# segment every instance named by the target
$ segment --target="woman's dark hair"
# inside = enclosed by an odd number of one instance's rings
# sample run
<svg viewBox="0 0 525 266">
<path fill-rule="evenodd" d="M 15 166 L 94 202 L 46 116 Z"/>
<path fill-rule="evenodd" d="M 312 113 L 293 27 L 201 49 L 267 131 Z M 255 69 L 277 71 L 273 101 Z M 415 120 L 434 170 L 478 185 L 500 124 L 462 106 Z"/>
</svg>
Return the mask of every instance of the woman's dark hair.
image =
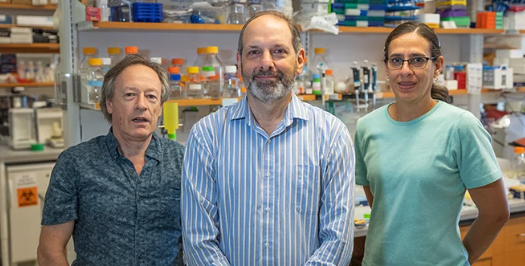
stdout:
<svg viewBox="0 0 525 266">
<path fill-rule="evenodd" d="M 391 42 L 395 39 L 405 34 L 410 33 L 416 33 L 425 39 L 430 43 L 431 47 L 431 57 L 436 58 L 432 61 L 435 62 L 438 57 L 442 55 L 441 51 L 441 47 L 437 36 L 432 29 L 423 23 L 411 22 L 406 22 L 396 27 L 389 35 L 386 40 L 384 48 L 384 61 L 386 65 L 388 58 L 388 49 Z M 434 82 L 431 89 L 431 98 L 449 103 L 450 103 L 449 93 L 447 87 L 439 85 Z"/>
</svg>

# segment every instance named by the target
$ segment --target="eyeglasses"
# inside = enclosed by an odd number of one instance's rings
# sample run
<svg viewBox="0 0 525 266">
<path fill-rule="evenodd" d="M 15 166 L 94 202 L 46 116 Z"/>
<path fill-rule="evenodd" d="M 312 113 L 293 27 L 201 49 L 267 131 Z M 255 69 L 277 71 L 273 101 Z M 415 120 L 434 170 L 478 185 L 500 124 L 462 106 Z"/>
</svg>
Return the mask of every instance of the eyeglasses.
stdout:
<svg viewBox="0 0 525 266">
<path fill-rule="evenodd" d="M 387 61 L 387 68 L 391 70 L 398 70 L 402 68 L 404 64 L 405 61 L 408 62 L 408 66 L 412 69 L 422 69 L 426 67 L 428 61 L 436 59 L 436 57 L 416 57 L 405 60 L 402 59 L 397 57 L 392 57 L 394 58 L 389 58 Z"/>
</svg>

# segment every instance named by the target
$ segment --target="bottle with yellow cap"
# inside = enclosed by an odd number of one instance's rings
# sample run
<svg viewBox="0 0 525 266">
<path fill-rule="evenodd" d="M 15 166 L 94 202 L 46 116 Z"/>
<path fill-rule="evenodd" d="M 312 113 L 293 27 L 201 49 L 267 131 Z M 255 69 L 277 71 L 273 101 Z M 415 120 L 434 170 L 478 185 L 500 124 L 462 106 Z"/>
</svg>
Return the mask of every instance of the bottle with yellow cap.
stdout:
<svg viewBox="0 0 525 266">
<path fill-rule="evenodd" d="M 202 84 L 200 75 L 199 74 L 199 67 L 195 66 L 191 66 L 187 68 L 188 78 L 188 79 L 185 84 L 185 91 L 187 98 L 193 98 L 200 99 L 204 98 L 204 92 Z"/>
<path fill-rule="evenodd" d="M 83 50 L 83 58 L 80 62 L 79 67 L 79 74 L 81 75 L 88 70 L 89 66 L 88 64 L 88 60 L 91 58 L 95 58 L 97 53 L 96 48 L 92 47 L 84 47 Z"/>
<path fill-rule="evenodd" d="M 310 70 L 312 75 L 317 74 L 321 75 L 325 72 L 324 71 L 320 71 L 320 69 L 324 70 L 329 69 L 329 63 L 325 56 L 325 49 L 323 48 L 315 48 L 314 51 L 315 55 L 312 61 L 312 64 L 310 64 Z"/>
<path fill-rule="evenodd" d="M 86 74 L 81 77 L 83 86 L 83 92 L 81 96 L 81 101 L 90 104 L 95 104 L 100 102 L 101 89 L 103 84 L 104 74 L 102 68 L 102 59 L 98 58 L 91 58 L 88 60 L 89 68 Z"/>
<path fill-rule="evenodd" d="M 197 58 L 193 64 L 191 65 L 194 66 L 201 68 L 203 65 L 207 55 L 207 48 L 204 48 L 200 47 L 202 48 L 197 48 Z"/>
<path fill-rule="evenodd" d="M 108 55 L 111 60 L 111 67 L 112 67 L 116 64 L 121 60 L 121 53 L 120 48 L 116 47 L 109 47 L 107 51 Z"/>
<path fill-rule="evenodd" d="M 208 94 L 207 96 L 214 98 L 216 95 L 217 94 L 219 98 L 221 94 L 223 89 L 224 80 L 223 73 L 224 75 L 223 69 L 223 65 L 221 61 L 218 57 L 218 47 L 216 46 L 211 46 L 206 48 L 207 55 L 204 61 L 203 66 L 209 67 L 209 66 L 213 67 L 215 72 L 215 76 L 218 77 L 219 88 L 219 92 L 207 90 Z"/>
</svg>

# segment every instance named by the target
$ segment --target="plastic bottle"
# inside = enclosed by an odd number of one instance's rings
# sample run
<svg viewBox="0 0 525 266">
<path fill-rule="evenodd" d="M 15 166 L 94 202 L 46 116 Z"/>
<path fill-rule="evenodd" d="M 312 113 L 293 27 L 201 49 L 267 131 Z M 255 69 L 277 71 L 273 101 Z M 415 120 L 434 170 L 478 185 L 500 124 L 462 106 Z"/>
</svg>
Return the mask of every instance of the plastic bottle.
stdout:
<svg viewBox="0 0 525 266">
<path fill-rule="evenodd" d="M 170 78 L 169 85 L 170 83 L 171 94 L 170 99 L 183 99 L 185 98 L 181 84 L 180 79 L 181 81 L 181 75 L 179 74 L 170 74 Z"/>
<path fill-rule="evenodd" d="M 23 80 L 27 79 L 26 78 L 25 71 L 26 73 L 26 65 L 24 61 L 21 61 L 17 63 L 17 69 L 18 79 Z"/>
<path fill-rule="evenodd" d="M 228 8 L 229 10 L 228 14 L 229 12 L 227 23 L 230 24 L 243 24 L 246 22 L 245 15 L 245 0 L 230 0 L 230 3 Z"/>
<path fill-rule="evenodd" d="M 327 69 L 325 73 L 325 85 L 323 94 L 327 95 L 334 94 L 335 82 L 335 77 L 333 76 L 333 72 L 331 69 Z"/>
<path fill-rule="evenodd" d="M 43 82 L 45 81 L 44 68 L 42 62 L 43 61 L 37 61 L 36 65 L 35 74 L 35 81 L 38 82 Z"/>
<path fill-rule="evenodd" d="M 163 61 L 161 57 L 152 57 L 151 56 L 150 61 L 158 64 L 161 65 L 163 64 Z"/>
<path fill-rule="evenodd" d="M 237 71 L 237 67 L 233 65 L 229 65 L 231 66 L 225 66 L 224 83 L 225 81 L 223 88 L 222 97 L 227 98 L 237 98 L 241 96 L 240 91 L 239 84 L 239 80 L 236 75 Z"/>
<path fill-rule="evenodd" d="M 35 78 L 35 69 L 33 61 L 30 60 L 28 63 L 25 74 L 26 80 L 33 81 Z"/>
<path fill-rule="evenodd" d="M 93 47 L 84 47 L 83 50 L 83 58 L 80 62 L 79 69 L 79 74 L 82 75 L 89 67 L 88 60 L 91 58 L 95 58 L 96 56 L 96 49 Z"/>
<path fill-rule="evenodd" d="M 131 22 L 132 20 L 131 4 L 130 1 L 124 0 L 110 0 L 109 3 L 110 11 L 110 15 L 109 19 L 110 21 L 121 22 Z"/>
<path fill-rule="evenodd" d="M 199 99 L 204 98 L 204 92 L 202 86 L 201 80 L 199 74 L 199 68 L 195 66 L 192 66 L 187 68 L 188 78 L 188 80 L 185 85 L 185 90 L 187 98 L 194 98 Z"/>
<path fill-rule="evenodd" d="M 165 104 L 164 102 L 163 113 L 163 117 L 165 129 L 167 130 L 169 139 L 176 140 L 176 131 L 179 127 L 179 119 L 178 110 L 179 112 L 178 103 L 176 102 L 166 102 Z"/>
<path fill-rule="evenodd" d="M 100 10 L 100 21 L 108 21 L 109 19 L 110 13 L 110 9 L 108 5 L 108 0 L 97 0 L 96 3 L 96 8 L 97 6 Z"/>
<path fill-rule="evenodd" d="M 120 48 L 116 47 L 109 47 L 107 51 L 108 53 L 108 55 L 111 60 L 111 67 L 112 67 L 118 63 L 121 59 Z"/>
<path fill-rule="evenodd" d="M 315 55 L 312 61 L 311 67 L 311 71 L 312 75 L 315 74 L 322 74 L 319 70 L 319 69 L 323 69 L 325 70 L 329 68 L 329 64 L 327 60 L 324 55 L 326 49 L 322 48 L 315 48 L 314 51 Z M 312 78 L 313 80 L 313 75 Z"/>
<path fill-rule="evenodd" d="M 205 66 L 203 67 L 202 68 L 202 82 L 205 96 L 214 99 L 219 99 L 221 96 L 221 89 L 220 83 L 219 83 L 221 79 L 217 75 L 213 66 Z"/>
<path fill-rule="evenodd" d="M 514 156 L 512 161 L 511 162 L 511 170 L 512 170 L 510 178 L 515 178 L 519 180 L 525 180 L 525 148 L 523 147 L 514 147 Z"/>
<path fill-rule="evenodd" d="M 247 20 L 252 17 L 257 13 L 264 11 L 264 8 L 261 2 L 261 0 L 250 0 L 247 2 L 247 6 L 246 19 Z"/>
<path fill-rule="evenodd" d="M 172 61 L 172 66 L 174 67 L 178 67 L 179 71 L 180 74 L 185 68 L 184 61 L 184 59 L 180 58 L 173 58 Z"/>
<path fill-rule="evenodd" d="M 138 54 L 138 47 L 134 46 L 127 46 L 129 47 L 125 47 L 125 52 L 126 56 L 132 54 Z"/>
<path fill-rule="evenodd" d="M 89 67 L 88 74 L 84 77 L 86 77 L 86 83 L 88 87 L 88 103 L 93 104 L 100 102 L 100 96 L 101 90 L 103 83 L 104 74 L 102 70 L 102 60 L 99 58 L 90 58 L 88 61 Z"/>
<path fill-rule="evenodd" d="M 112 66 L 112 62 L 111 58 L 101 58 L 102 62 L 102 70 L 104 75 L 110 70 Z"/>
<path fill-rule="evenodd" d="M 321 85 L 320 74 L 314 74 L 312 75 L 313 79 L 312 86 L 313 94 L 317 95 L 321 95 Z"/>
<path fill-rule="evenodd" d="M 180 74 L 180 68 L 178 67 L 168 67 L 168 73 L 171 74 Z"/>
<path fill-rule="evenodd" d="M 207 48 L 197 48 L 197 58 L 193 65 L 193 66 L 202 67 L 205 59 L 208 54 L 207 53 Z"/>
<path fill-rule="evenodd" d="M 445 70 L 445 80 L 454 80 L 454 69 L 452 65 L 446 65 Z"/>
<path fill-rule="evenodd" d="M 223 72 L 223 65 L 219 58 L 218 57 L 218 47 L 214 46 L 211 46 L 206 48 L 206 52 L 208 53 L 204 60 L 203 65 L 204 66 L 210 66 L 214 67 L 215 73 L 218 78 L 219 76 L 219 98 L 221 94 L 224 81 Z"/>
</svg>

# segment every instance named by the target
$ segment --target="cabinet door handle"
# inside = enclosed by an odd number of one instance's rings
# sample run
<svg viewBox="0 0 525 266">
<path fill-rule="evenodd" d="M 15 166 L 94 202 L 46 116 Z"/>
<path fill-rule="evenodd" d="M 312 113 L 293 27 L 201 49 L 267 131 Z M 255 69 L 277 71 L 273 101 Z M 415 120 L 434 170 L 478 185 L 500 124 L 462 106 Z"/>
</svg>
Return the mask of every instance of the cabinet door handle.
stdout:
<svg viewBox="0 0 525 266">
<path fill-rule="evenodd" d="M 518 237 L 525 237 L 525 233 L 520 233 L 522 234 L 518 234 Z"/>
</svg>

